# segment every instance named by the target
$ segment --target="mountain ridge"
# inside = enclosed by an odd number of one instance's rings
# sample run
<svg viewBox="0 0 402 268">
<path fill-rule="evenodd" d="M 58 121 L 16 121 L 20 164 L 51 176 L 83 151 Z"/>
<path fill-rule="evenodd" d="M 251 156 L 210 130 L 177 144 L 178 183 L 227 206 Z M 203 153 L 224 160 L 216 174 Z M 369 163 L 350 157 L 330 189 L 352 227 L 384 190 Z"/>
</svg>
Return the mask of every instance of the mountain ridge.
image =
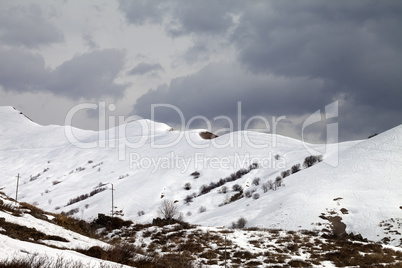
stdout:
<svg viewBox="0 0 402 268">
<path fill-rule="evenodd" d="M 96 147 L 89 149 L 78 148 L 70 143 L 64 135 L 66 126 L 41 126 L 19 118 L 20 112 L 0 106 L 0 142 L 1 184 L 7 194 L 15 195 L 16 175 L 21 174 L 19 197 L 22 201 L 32 203 L 52 212 L 69 212 L 80 218 L 93 219 L 99 213 L 109 214 L 111 210 L 111 182 L 114 187 L 115 211 L 122 211 L 123 218 L 145 223 L 158 216 L 158 207 L 164 198 L 176 201 L 184 219 L 192 223 L 210 226 L 228 226 L 240 217 L 246 217 L 249 227 L 256 226 L 263 228 L 282 228 L 291 230 L 310 229 L 321 229 L 330 224 L 325 217 L 338 215 L 346 225 L 346 232 L 360 233 L 371 240 L 378 241 L 388 238 L 390 244 L 400 246 L 402 242 L 400 232 L 400 200 L 402 185 L 402 125 L 367 140 L 325 145 L 304 143 L 290 138 L 267 134 L 243 131 L 223 135 L 213 140 L 204 140 L 198 135 L 201 130 L 171 131 L 169 126 L 159 123 L 155 136 L 148 132 L 143 135 L 129 135 L 123 138 L 147 137 L 147 141 L 137 148 L 131 148 L 138 140 L 125 140 L 118 136 L 106 136 L 108 142 L 113 141 L 117 142 L 114 147 L 107 143 L 104 148 Z M 282 179 L 284 186 L 265 192 L 261 184 L 271 181 L 296 164 L 303 164 L 304 158 L 310 155 L 306 147 L 323 154 L 324 161 Z M 253 169 L 235 180 L 213 188 L 207 194 L 200 194 L 200 188 L 216 183 L 249 166 L 256 162 L 260 168 Z M 238 183 L 245 192 L 252 192 L 250 198 L 245 196 L 234 202 L 221 205 L 237 193 L 231 188 Z M 99 137 L 97 132 L 76 130 L 81 134 L 80 141 L 93 142 Z M 392 220 L 399 222 L 386 231 L 384 225 Z M 89 197 L 68 205 L 70 200 L 83 195 Z M 339 163 L 335 168 L 326 163 L 337 158 Z M 189 195 L 194 197 L 189 205 L 183 201 Z M 100 188 L 105 189 L 91 196 L 91 192 Z M 200 173 L 199 178 L 189 175 L 196 171 Z M 261 178 L 258 185 L 252 184 L 255 178 Z M 190 190 L 182 189 L 186 183 L 190 183 Z M 222 185 L 228 188 L 226 193 L 222 193 Z M 19 134 L 13 133 L 18 126 Z M 115 127 L 120 131 L 125 126 Z"/>
</svg>

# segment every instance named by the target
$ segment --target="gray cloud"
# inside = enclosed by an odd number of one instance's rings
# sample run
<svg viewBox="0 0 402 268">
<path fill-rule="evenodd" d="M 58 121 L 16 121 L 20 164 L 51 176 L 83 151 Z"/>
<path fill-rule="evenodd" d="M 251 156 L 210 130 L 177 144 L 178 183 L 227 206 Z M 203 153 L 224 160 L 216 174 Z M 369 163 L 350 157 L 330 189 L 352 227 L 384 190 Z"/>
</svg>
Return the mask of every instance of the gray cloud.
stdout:
<svg viewBox="0 0 402 268">
<path fill-rule="evenodd" d="M 30 53 L 20 49 L 12 49 L 6 51 L 0 52 L 0 84 L 5 90 L 23 92 L 48 91 L 58 95 L 66 96 L 74 99 L 83 98 L 94 99 L 103 96 L 113 96 L 117 98 L 122 97 L 127 85 L 116 84 L 114 80 L 123 68 L 125 55 L 121 50 L 109 49 L 96 51 L 76 56 L 60 65 L 53 70 L 45 68 L 44 60 L 42 56 Z"/>
<path fill-rule="evenodd" d="M 317 110 L 324 112 L 324 107 L 334 101 L 339 99 L 339 116 L 335 119 L 339 124 L 339 140 L 361 139 L 377 132 L 381 132 L 401 123 L 401 109 L 394 109 L 382 110 L 374 109 L 369 105 L 362 104 L 354 98 L 345 94 L 339 95 L 335 89 L 323 80 L 304 77 L 291 77 L 268 76 L 261 74 L 246 73 L 235 64 L 221 63 L 209 65 L 199 72 L 185 77 L 174 79 L 169 86 L 163 85 L 154 90 L 150 90 L 137 100 L 132 113 L 145 118 L 151 118 L 151 108 L 153 104 L 168 104 L 176 106 L 185 116 L 186 124 L 193 116 L 204 116 L 211 121 L 215 129 L 229 126 L 223 121 L 216 121 L 212 118 L 222 115 L 230 117 L 234 124 L 235 129 L 244 128 L 247 120 L 254 116 L 262 116 L 272 122 L 273 117 L 286 116 L 287 120 L 282 121 L 279 125 L 279 133 L 296 137 L 301 137 L 303 123 L 306 118 Z M 166 107 L 155 108 L 153 120 L 167 123 L 178 128 L 180 122 L 180 117 L 176 110 Z M 307 134 L 311 136 L 310 141 L 324 141 L 326 136 L 326 122 L 322 121 L 306 128 Z M 237 126 L 238 115 L 237 105 L 241 101 L 242 111 L 242 126 Z M 202 120 L 195 120 L 190 127 L 206 127 Z M 251 127 L 262 123 L 257 120 Z"/>
<path fill-rule="evenodd" d="M 257 10 L 252 4 L 242 14 L 239 25 L 232 37 L 234 43 L 238 49 L 240 62 L 253 72 L 258 73 L 270 73 L 287 76 L 307 76 L 326 80 L 334 86 L 338 92 L 344 92 L 356 97 L 356 102 L 363 104 L 371 103 L 375 106 L 384 107 L 385 101 L 387 106 L 397 107 L 402 96 L 402 91 L 398 90 L 402 82 L 400 74 L 402 70 L 402 35 L 398 29 L 402 23 L 402 4 L 398 2 L 376 1 L 376 6 L 369 2 L 296 2 L 280 1 L 282 2 L 271 2 L 267 5 L 259 5 Z"/>
<path fill-rule="evenodd" d="M 163 20 L 166 7 L 165 1 L 157 0 L 154 1 L 138 0 L 133 1 L 129 0 L 119 0 L 119 9 L 124 12 L 127 20 L 131 23 L 141 25 L 147 23 L 161 23 Z"/>
<path fill-rule="evenodd" d="M 345 102 L 340 107 L 339 121 L 341 129 L 341 139 L 366 137 L 374 132 L 380 132 L 401 123 L 402 109 L 401 103 L 402 95 L 402 35 L 399 29 L 402 24 L 402 3 L 394 1 L 370 1 L 366 2 L 348 1 L 333 2 L 311 1 L 296 2 L 292 1 L 271 1 L 235 2 L 230 6 L 225 2 L 213 2 L 205 1 L 192 7 L 194 3 L 186 1 L 187 4 L 172 6 L 168 13 L 176 19 L 166 26 L 166 32 L 175 36 L 189 34 L 195 36 L 195 41 L 200 41 L 199 37 L 219 33 L 230 34 L 226 45 L 233 45 L 236 49 L 238 62 L 243 68 L 233 68 L 221 65 L 209 66 L 197 74 L 173 80 L 170 86 L 163 86 L 149 92 L 137 101 L 133 110 L 144 117 L 152 103 L 170 103 L 176 105 L 189 117 L 199 114 L 211 118 L 216 115 L 222 114 L 234 116 L 233 109 L 238 101 L 242 101 L 247 117 L 255 114 L 270 115 L 281 114 L 301 118 L 306 113 L 315 111 L 336 99 L 341 99 Z M 208 49 L 198 42 L 185 55 L 188 62 L 195 61 Z M 168 121 L 177 116 L 172 111 L 160 115 L 162 121 Z M 210 15 L 203 20 L 202 15 L 212 6 Z M 238 15 L 238 22 L 231 19 L 230 14 Z M 300 127 L 301 122 L 297 122 L 294 127 Z M 236 25 L 233 32 L 227 31 Z"/>
<path fill-rule="evenodd" d="M 91 33 L 85 32 L 87 33 L 83 33 L 82 36 L 83 40 L 85 44 L 86 45 L 91 49 L 98 49 L 99 47 L 96 42 L 95 42 Z"/>
<path fill-rule="evenodd" d="M 374 132 L 380 132 L 402 123 L 402 75 L 402 35 L 400 30 L 402 23 L 402 3 L 395 1 L 286 1 L 187 1 L 138 1 L 119 0 L 119 12 L 125 17 L 127 24 L 133 24 L 145 32 L 150 24 L 155 24 L 165 31 L 166 35 L 177 39 L 182 48 L 185 39 L 193 43 L 183 51 L 177 50 L 174 56 L 164 54 L 163 48 L 155 54 L 170 57 L 175 63 L 166 64 L 167 73 L 176 74 L 188 66 L 189 73 L 197 68 L 203 68 L 193 74 L 166 81 L 167 85 L 152 89 L 137 100 L 132 112 L 149 118 L 151 105 L 157 103 L 173 104 L 182 110 L 187 119 L 197 115 L 204 115 L 210 119 L 218 115 L 226 115 L 236 119 L 237 102 L 242 101 L 244 119 L 254 115 L 271 116 L 286 115 L 288 119 L 284 122 L 287 133 L 299 133 L 304 119 L 311 113 L 339 98 L 339 119 L 341 139 L 366 137 Z M 123 81 L 130 75 L 156 75 L 162 68 L 159 64 L 141 63 L 129 71 L 124 70 L 125 53 L 115 49 L 96 50 L 98 45 L 102 48 L 102 38 L 99 32 L 74 33 L 66 28 L 69 34 L 79 35 L 92 52 L 77 55 L 54 69 L 47 68 L 43 57 L 31 51 L 49 52 L 43 46 L 63 41 L 63 34 L 51 24 L 41 8 L 35 5 L 21 5 L 17 7 L 10 1 L 8 5 L 0 10 L 0 84 L 6 91 L 23 92 L 49 92 L 75 100 L 80 98 L 95 99 L 101 96 L 122 97 L 128 85 L 115 83 L 116 77 Z M 177 124 L 178 116 L 173 110 L 157 113 L 157 120 Z M 325 122 L 309 127 L 313 135 L 323 139 L 325 135 Z M 130 51 L 130 45 L 124 41 L 118 47 L 126 47 L 130 55 L 150 52 Z M 154 55 L 133 61 L 144 62 Z M 120 24 L 125 33 L 131 28 Z M 106 10 L 109 6 L 99 6 L 99 11 Z M 66 44 L 69 50 L 75 48 L 70 44 Z M 52 58 L 52 52 L 45 57 Z M 219 63 L 224 58 L 227 62 Z"/>
<path fill-rule="evenodd" d="M 11 49 L 6 51 L 0 51 L 0 84 L 7 90 L 12 90 L 20 92 L 28 91 L 43 90 L 44 88 L 44 84 L 49 75 L 50 71 L 45 68 L 45 62 L 42 56 L 25 51 L 21 49 Z"/>
<path fill-rule="evenodd" d="M 40 7 L 34 4 L 23 6 L 4 5 L 0 10 L 0 41 L 5 44 L 13 46 L 22 46 L 31 48 L 58 42 L 62 42 L 64 40 L 63 33 L 46 19 Z"/>
<path fill-rule="evenodd" d="M 241 1 L 230 1 L 226 0 L 220 1 L 207 0 L 201 1 L 189 1 L 185 0 L 179 1 L 148 1 L 138 0 L 134 1 L 128 0 L 120 0 L 119 8 L 124 14 L 129 23 L 140 25 L 147 23 L 162 23 L 164 20 L 168 20 L 166 27 L 167 32 L 174 36 L 179 36 L 189 34 L 200 34 L 215 35 L 225 33 L 233 23 L 232 13 L 238 11 L 243 4 Z"/>
<path fill-rule="evenodd" d="M 122 97 L 125 89 L 128 85 L 120 85 L 115 83 L 114 80 L 117 76 L 124 66 L 124 59 L 125 55 L 122 51 L 114 49 L 106 49 L 83 54 L 75 57 L 70 60 L 65 62 L 59 66 L 51 73 L 51 77 L 47 83 L 48 89 L 57 94 L 64 95 L 74 98 L 78 98 L 82 97 L 87 98 L 96 98 L 100 96 L 109 96 Z"/>
<path fill-rule="evenodd" d="M 129 71 L 128 74 L 131 75 L 142 75 L 152 72 L 163 70 L 162 66 L 159 64 L 140 63 Z"/>
<path fill-rule="evenodd" d="M 209 34 L 216 35 L 225 33 L 229 27 L 233 25 L 233 20 L 230 13 L 233 11 L 237 4 L 235 2 L 226 0 L 222 1 L 217 1 L 210 0 L 206 1 L 184 1 L 176 2 L 172 10 L 172 16 L 174 19 L 167 28 L 170 34 L 177 36 L 193 33 L 198 34 Z"/>
<path fill-rule="evenodd" d="M 145 118 L 151 118 L 151 104 L 171 104 L 177 106 L 183 113 L 187 120 L 194 116 L 202 115 L 212 120 L 214 116 L 224 115 L 233 118 L 237 117 L 237 102 L 242 102 L 243 116 L 248 118 L 255 115 L 269 115 L 273 116 L 303 114 L 311 111 L 312 107 L 318 109 L 331 101 L 331 93 L 325 89 L 325 85 L 320 81 L 302 77 L 291 79 L 285 79 L 278 77 L 267 77 L 263 75 L 244 73 L 236 64 L 226 63 L 210 64 L 199 72 L 185 77 L 173 79 L 169 87 L 165 85 L 150 91 L 138 99 L 133 112 Z M 161 107 L 154 120 L 175 124 L 179 123 L 179 118 L 177 113 L 171 109 Z"/>
</svg>

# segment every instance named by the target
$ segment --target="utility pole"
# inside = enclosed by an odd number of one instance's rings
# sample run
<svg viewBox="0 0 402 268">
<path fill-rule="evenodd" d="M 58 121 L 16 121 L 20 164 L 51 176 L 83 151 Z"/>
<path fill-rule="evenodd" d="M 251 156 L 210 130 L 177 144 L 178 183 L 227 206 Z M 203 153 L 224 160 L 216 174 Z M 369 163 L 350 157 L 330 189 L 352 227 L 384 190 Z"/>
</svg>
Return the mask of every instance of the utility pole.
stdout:
<svg viewBox="0 0 402 268">
<path fill-rule="evenodd" d="M 225 268 L 227 267 L 226 258 L 226 234 L 225 237 L 225 247 L 224 258 Z"/>
<path fill-rule="evenodd" d="M 18 200 L 18 193 L 19 183 L 19 179 L 20 177 L 18 172 L 17 178 L 16 193 L 16 198 L 15 199 L 17 203 Z"/>
<path fill-rule="evenodd" d="M 112 188 L 112 218 L 114 215 L 114 197 L 113 190 L 114 192 L 113 185 L 111 182 Z"/>
</svg>

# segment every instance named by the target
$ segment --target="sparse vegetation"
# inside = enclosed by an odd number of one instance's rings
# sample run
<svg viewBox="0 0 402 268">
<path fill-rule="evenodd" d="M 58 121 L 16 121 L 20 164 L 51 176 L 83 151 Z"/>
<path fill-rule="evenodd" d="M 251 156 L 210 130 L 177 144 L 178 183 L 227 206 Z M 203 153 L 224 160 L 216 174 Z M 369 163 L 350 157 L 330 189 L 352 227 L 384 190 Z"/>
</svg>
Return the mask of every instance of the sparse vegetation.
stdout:
<svg viewBox="0 0 402 268">
<path fill-rule="evenodd" d="M 138 211 L 137 214 L 138 216 L 142 216 L 146 213 L 142 210 L 140 211 Z"/>
<path fill-rule="evenodd" d="M 232 228 L 237 228 L 242 229 L 246 226 L 247 220 L 243 217 L 240 218 L 235 222 L 232 223 Z"/>
<path fill-rule="evenodd" d="M 207 212 L 205 211 L 207 210 L 205 206 L 201 206 L 199 209 L 199 213 Z"/>
<path fill-rule="evenodd" d="M 245 197 L 247 198 L 251 198 L 253 194 L 256 190 L 254 189 L 248 189 L 250 190 L 246 190 L 244 193 Z"/>
<path fill-rule="evenodd" d="M 196 171 L 192 173 L 189 175 L 193 176 L 194 180 L 195 179 L 199 178 L 200 174 L 200 172 Z"/>
<path fill-rule="evenodd" d="M 256 177 L 258 178 L 254 178 L 252 182 L 253 185 L 258 186 L 260 183 L 260 178 Z"/>
<path fill-rule="evenodd" d="M 66 206 L 68 206 L 81 201 L 93 196 L 94 195 L 106 190 L 108 188 L 102 187 L 98 187 L 92 191 L 88 194 L 84 194 L 79 196 L 75 198 L 70 199 Z"/>
<path fill-rule="evenodd" d="M 294 174 L 300 171 L 301 169 L 301 165 L 300 164 L 296 164 L 292 166 L 291 169 L 291 173 Z"/>
<path fill-rule="evenodd" d="M 319 155 L 315 156 L 311 155 L 311 156 L 306 157 L 303 163 L 303 166 L 306 168 L 310 167 L 317 163 L 322 161 L 322 155 Z"/>
<path fill-rule="evenodd" d="M 247 220 L 241 216 L 231 227 L 243 229 L 241 232 L 225 228 L 201 228 L 173 219 L 170 225 L 164 219 L 154 220 L 155 225 L 147 224 L 137 224 L 114 217 L 99 214 L 97 219 L 90 223 L 55 213 L 53 222 L 57 223 L 71 230 L 77 230 L 81 233 L 93 237 L 101 238 L 114 244 L 108 248 L 94 247 L 77 251 L 83 254 L 96 258 L 136 267 L 195 267 L 213 265 L 224 266 L 225 262 L 231 267 L 280 266 L 301 267 L 322 266 L 324 262 L 331 262 L 338 267 L 351 266 L 355 267 L 374 266 L 397 267 L 402 260 L 402 252 L 392 250 L 375 243 L 369 242 L 360 235 L 348 234 L 342 237 L 331 236 L 331 233 L 304 230 L 300 231 L 290 231 L 252 228 L 246 229 Z M 49 261 L 56 261 L 46 256 L 33 255 L 28 259 L 15 258 L 0 263 L 1 267 L 87 267 L 85 263 L 73 262 L 68 259 L 59 258 L 57 266 L 53 263 L 48 265 Z M 34 229 L 11 224 L 0 217 L 0 223 L 3 229 L 0 233 L 13 236 L 18 239 L 33 242 L 37 242 L 47 239 L 58 241 L 63 241 L 64 237 L 49 236 Z M 22 204 L 23 210 L 34 214 L 39 218 L 44 218 L 43 211 L 28 204 Z M 12 211 L 20 209 L 11 205 L 6 207 L 4 201 L 0 206 Z M 234 242 L 240 239 L 242 243 L 242 249 Z M 244 250 L 244 242 L 248 247 L 254 250 Z M 100 267 L 108 267 L 105 263 Z M 301 253 L 305 256 L 300 258 Z M 187 212 L 188 217 L 191 213 Z"/>
<path fill-rule="evenodd" d="M 262 188 L 264 193 L 266 193 L 270 188 L 268 183 L 263 183 L 261 188 Z"/>
<path fill-rule="evenodd" d="M 247 169 L 241 169 L 233 173 L 229 176 L 224 179 L 222 178 L 217 182 L 212 182 L 208 185 L 205 185 L 205 184 L 200 187 L 200 191 L 199 196 L 209 193 L 212 190 L 218 187 L 220 187 L 229 182 L 231 182 L 241 178 L 246 174 L 247 174 L 252 170 L 257 168 L 260 166 L 256 163 L 252 163 Z"/>
<path fill-rule="evenodd" d="M 190 190 L 191 189 L 191 185 L 188 181 L 187 184 L 186 182 L 183 188 L 186 190 Z"/>
<path fill-rule="evenodd" d="M 286 171 L 282 171 L 281 174 L 282 178 L 285 178 L 291 174 L 291 170 L 284 170 Z"/>
<path fill-rule="evenodd" d="M 195 198 L 191 195 L 187 195 L 184 200 L 184 203 L 188 205 L 192 202 L 193 202 L 193 198 Z"/>
<path fill-rule="evenodd" d="M 277 176 L 275 180 L 275 185 L 276 187 L 280 187 L 282 184 L 282 179 L 283 181 L 282 177 L 278 176 Z"/>
<path fill-rule="evenodd" d="M 226 194 L 228 191 L 228 187 L 226 186 L 222 186 L 219 191 L 219 193 Z"/>
<path fill-rule="evenodd" d="M 238 184 L 236 184 L 232 186 L 232 190 L 238 192 L 242 192 L 243 190 L 243 188 Z"/>
<path fill-rule="evenodd" d="M 166 199 L 164 199 L 161 203 L 159 207 L 158 211 L 162 218 L 170 222 L 174 219 L 178 218 L 180 214 L 178 208 L 174 202 L 174 201 Z"/>
</svg>

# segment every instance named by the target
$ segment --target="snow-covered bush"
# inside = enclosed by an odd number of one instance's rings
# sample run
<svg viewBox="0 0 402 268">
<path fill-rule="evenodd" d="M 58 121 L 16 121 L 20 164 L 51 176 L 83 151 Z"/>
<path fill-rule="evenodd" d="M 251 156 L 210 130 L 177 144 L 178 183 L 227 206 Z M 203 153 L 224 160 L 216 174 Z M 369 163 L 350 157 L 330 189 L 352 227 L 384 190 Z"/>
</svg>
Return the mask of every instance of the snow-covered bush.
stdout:
<svg viewBox="0 0 402 268">
<path fill-rule="evenodd" d="M 253 190 L 246 190 L 244 194 L 245 194 L 245 197 L 250 198 L 251 197 L 253 192 L 251 191 Z"/>
<path fill-rule="evenodd" d="M 191 189 L 191 185 L 188 181 L 187 184 L 186 182 L 183 188 L 186 190 L 190 190 Z"/>
<path fill-rule="evenodd" d="M 238 185 L 240 184 L 236 184 L 232 186 L 232 189 L 233 191 L 242 192 L 243 190 L 242 186 Z"/>
<path fill-rule="evenodd" d="M 285 170 L 287 171 L 282 171 L 281 174 L 282 178 L 284 178 L 288 176 L 289 176 L 291 171 L 289 170 Z"/>
<path fill-rule="evenodd" d="M 275 185 L 276 187 L 280 187 L 282 183 L 282 177 L 278 176 L 277 176 L 275 180 Z"/>
<path fill-rule="evenodd" d="M 306 168 L 310 167 L 317 163 L 322 161 L 322 155 L 319 155 L 315 156 L 311 155 L 311 156 L 306 157 L 304 161 L 303 166 Z"/>
<path fill-rule="evenodd" d="M 189 205 L 192 201 L 193 203 L 193 196 L 191 195 L 187 195 L 184 199 L 185 204 Z"/>
<path fill-rule="evenodd" d="M 137 214 L 138 216 L 142 216 L 146 213 L 145 212 L 141 210 L 142 211 L 138 211 Z"/>
<path fill-rule="evenodd" d="M 253 179 L 252 184 L 256 186 L 258 186 L 260 182 L 260 178 L 257 177 Z"/>
<path fill-rule="evenodd" d="M 232 228 L 240 228 L 240 229 L 244 228 L 247 222 L 247 220 L 243 217 L 240 218 L 236 221 L 238 222 L 233 222 L 232 224 Z"/>
<path fill-rule="evenodd" d="M 219 191 L 221 193 L 226 194 L 228 190 L 228 187 L 226 186 L 222 186 Z"/>
<path fill-rule="evenodd" d="M 199 209 L 199 213 L 202 213 L 206 211 L 207 210 L 205 206 L 201 206 Z"/>
<path fill-rule="evenodd" d="M 296 173 L 301 170 L 301 165 L 300 164 L 296 164 L 291 167 L 291 172 L 292 174 Z"/>
<path fill-rule="evenodd" d="M 263 189 L 264 193 L 266 193 L 269 189 L 269 184 L 267 183 L 263 183 L 261 188 Z"/>
<path fill-rule="evenodd" d="M 195 179 L 199 178 L 200 174 L 200 172 L 196 171 L 190 174 L 190 175 L 194 177 L 194 179 Z"/>
</svg>

